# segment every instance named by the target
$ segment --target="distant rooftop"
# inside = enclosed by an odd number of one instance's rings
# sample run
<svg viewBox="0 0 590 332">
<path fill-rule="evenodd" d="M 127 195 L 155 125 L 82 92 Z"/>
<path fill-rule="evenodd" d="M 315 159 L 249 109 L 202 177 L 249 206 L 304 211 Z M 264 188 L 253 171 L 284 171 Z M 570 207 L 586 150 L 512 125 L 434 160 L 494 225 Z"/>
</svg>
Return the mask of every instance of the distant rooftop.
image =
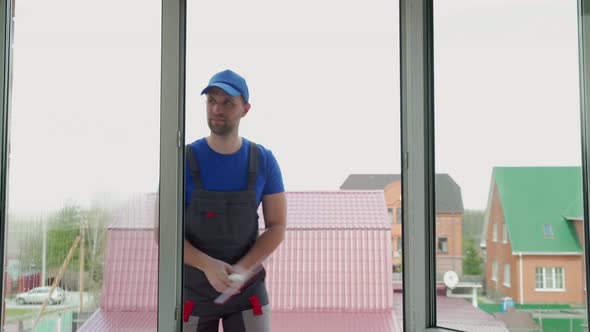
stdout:
<svg viewBox="0 0 590 332">
<path fill-rule="evenodd" d="M 435 174 L 435 200 L 437 213 L 463 213 L 464 211 L 461 190 L 458 184 L 452 178 L 449 174 Z M 390 184 L 397 181 L 401 181 L 401 174 L 351 174 L 340 187 L 341 190 L 383 190 Z"/>
</svg>

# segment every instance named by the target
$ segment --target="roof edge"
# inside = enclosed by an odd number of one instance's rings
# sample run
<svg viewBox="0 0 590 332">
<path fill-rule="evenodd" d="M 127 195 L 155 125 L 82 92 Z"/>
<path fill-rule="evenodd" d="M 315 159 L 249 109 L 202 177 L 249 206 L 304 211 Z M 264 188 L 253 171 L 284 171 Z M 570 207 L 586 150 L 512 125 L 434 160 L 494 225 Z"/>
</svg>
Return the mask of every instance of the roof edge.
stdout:
<svg viewBox="0 0 590 332">
<path fill-rule="evenodd" d="M 584 254 L 581 251 L 577 252 L 576 251 L 560 252 L 541 252 L 521 251 L 513 251 L 512 254 L 515 255 L 520 255 L 541 256 L 576 256 Z"/>
</svg>

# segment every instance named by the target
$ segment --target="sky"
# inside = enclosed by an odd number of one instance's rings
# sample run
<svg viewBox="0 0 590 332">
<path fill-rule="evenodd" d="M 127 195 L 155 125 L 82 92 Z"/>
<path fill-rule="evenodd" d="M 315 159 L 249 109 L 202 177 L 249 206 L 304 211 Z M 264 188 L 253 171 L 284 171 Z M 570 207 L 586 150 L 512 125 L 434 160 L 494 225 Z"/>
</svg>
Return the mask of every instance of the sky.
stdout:
<svg viewBox="0 0 590 332">
<path fill-rule="evenodd" d="M 288 3 L 265 0 L 188 2 L 186 108 L 186 141 L 191 142 L 208 134 L 203 100 L 199 93 L 213 74 L 228 67 L 242 74 L 249 83 L 252 109 L 240 125 L 241 135 L 271 149 L 279 161 L 287 190 L 336 190 L 350 173 L 400 173 L 399 23 L 397 2 L 381 0 L 352 1 L 304 0 Z M 9 183 L 9 210 L 16 214 L 57 209 L 67 200 L 88 204 L 102 196 L 121 199 L 133 193 L 157 190 L 159 164 L 160 41 L 161 3 L 156 0 L 108 0 L 94 3 L 76 0 L 16 0 Z M 580 137 L 576 5 L 575 0 L 436 0 L 435 5 L 435 106 L 436 172 L 450 174 L 461 188 L 466 209 L 485 209 L 493 166 L 580 165 Z"/>
</svg>

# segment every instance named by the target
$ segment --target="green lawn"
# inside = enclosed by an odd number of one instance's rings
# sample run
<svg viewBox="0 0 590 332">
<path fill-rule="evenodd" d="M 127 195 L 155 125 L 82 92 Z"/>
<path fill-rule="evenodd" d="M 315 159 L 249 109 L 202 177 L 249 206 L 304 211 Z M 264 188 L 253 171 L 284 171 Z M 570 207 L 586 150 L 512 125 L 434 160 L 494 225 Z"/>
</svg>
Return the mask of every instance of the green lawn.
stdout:
<svg viewBox="0 0 590 332">
<path fill-rule="evenodd" d="M 543 319 L 543 332 L 585 332 L 583 325 L 585 320 L 579 319 L 573 319 L 570 326 L 570 319 Z M 537 324 L 540 325 L 538 319 L 534 319 Z"/>
<path fill-rule="evenodd" d="M 515 304 L 515 309 L 572 309 L 571 305 L 563 304 L 526 304 L 522 305 L 518 304 Z M 501 312 L 501 304 L 478 303 L 478 306 L 480 309 L 490 314 L 496 313 L 497 312 Z"/>
<path fill-rule="evenodd" d="M 552 318 L 550 319 L 543 319 L 543 332 L 570 332 L 570 325 L 571 323 L 571 332 L 585 332 L 583 325 L 585 320 L 579 319 L 573 319 L 570 323 L 570 319 L 556 319 Z M 562 304 L 523 304 L 525 305 L 515 304 L 515 309 L 571 309 L 572 305 Z M 489 314 L 501 312 L 501 304 L 478 303 L 479 308 Z M 539 326 L 539 319 L 534 318 L 534 320 Z M 535 332 L 541 331 L 539 330 Z"/>
<path fill-rule="evenodd" d="M 9 318 L 11 317 L 25 315 L 25 314 L 33 312 L 33 309 L 24 309 L 6 308 L 5 311 L 6 317 Z"/>
<path fill-rule="evenodd" d="M 37 308 L 7 308 L 5 309 L 6 319 L 8 322 L 12 318 L 19 317 L 23 316 L 28 315 L 32 317 L 36 317 L 39 313 L 39 309 Z M 60 310 L 65 310 L 63 309 L 46 308 L 44 315 Z"/>
</svg>

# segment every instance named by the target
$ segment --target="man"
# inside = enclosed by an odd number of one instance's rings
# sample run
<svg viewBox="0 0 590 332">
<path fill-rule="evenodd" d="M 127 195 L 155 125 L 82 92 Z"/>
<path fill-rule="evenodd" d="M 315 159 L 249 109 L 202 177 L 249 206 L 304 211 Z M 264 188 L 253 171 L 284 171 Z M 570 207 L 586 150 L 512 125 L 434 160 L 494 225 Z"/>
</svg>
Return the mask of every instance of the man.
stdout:
<svg viewBox="0 0 590 332">
<path fill-rule="evenodd" d="M 206 94 L 207 121 L 211 132 L 209 136 L 198 140 L 187 146 L 186 169 L 186 194 L 183 291 L 184 311 L 183 332 L 200 332 L 217 331 L 220 318 L 226 332 L 247 332 L 270 331 L 269 302 L 264 282 L 265 272 L 260 263 L 273 252 L 284 239 L 287 207 L 282 177 L 278 164 L 271 151 L 239 136 L 239 125 L 242 118 L 246 116 L 251 108 L 247 84 L 243 77 L 230 70 L 225 70 L 214 75 L 201 94 Z M 262 201 L 266 231 L 258 237 L 258 206 Z M 231 295 L 227 301 L 216 303 L 221 293 Z"/>
</svg>

